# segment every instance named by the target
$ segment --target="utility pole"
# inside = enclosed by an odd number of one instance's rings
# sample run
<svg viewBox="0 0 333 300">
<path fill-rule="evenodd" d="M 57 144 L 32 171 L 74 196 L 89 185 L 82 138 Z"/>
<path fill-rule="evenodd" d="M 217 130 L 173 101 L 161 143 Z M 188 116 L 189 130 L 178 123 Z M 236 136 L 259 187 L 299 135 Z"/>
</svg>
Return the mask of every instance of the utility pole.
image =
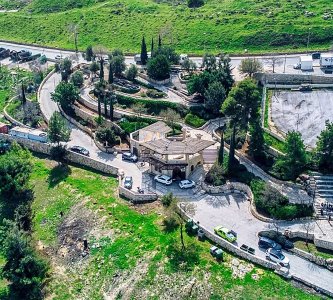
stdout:
<svg viewBox="0 0 333 300">
<path fill-rule="evenodd" d="M 285 73 L 286 67 L 286 56 L 285 54 L 284 65 L 284 72 L 282 73 Z"/>
</svg>

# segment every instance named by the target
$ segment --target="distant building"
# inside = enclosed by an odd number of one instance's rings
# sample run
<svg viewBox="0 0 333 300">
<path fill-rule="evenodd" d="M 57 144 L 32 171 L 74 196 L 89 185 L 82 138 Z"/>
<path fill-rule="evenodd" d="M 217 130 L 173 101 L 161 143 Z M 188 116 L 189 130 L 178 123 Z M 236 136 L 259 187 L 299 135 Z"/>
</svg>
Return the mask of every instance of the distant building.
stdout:
<svg viewBox="0 0 333 300">
<path fill-rule="evenodd" d="M 203 153 L 205 149 L 216 143 L 213 141 L 202 140 L 200 135 L 198 133 L 197 138 L 190 137 L 186 137 L 184 132 L 182 136 L 172 137 L 167 136 L 173 130 L 163 122 L 157 122 L 131 134 L 131 151 L 135 154 L 142 160 L 149 163 L 149 169 L 151 173 L 158 174 L 164 174 L 176 179 L 185 179 L 193 172 L 198 165 L 204 165 L 204 157 Z"/>
</svg>

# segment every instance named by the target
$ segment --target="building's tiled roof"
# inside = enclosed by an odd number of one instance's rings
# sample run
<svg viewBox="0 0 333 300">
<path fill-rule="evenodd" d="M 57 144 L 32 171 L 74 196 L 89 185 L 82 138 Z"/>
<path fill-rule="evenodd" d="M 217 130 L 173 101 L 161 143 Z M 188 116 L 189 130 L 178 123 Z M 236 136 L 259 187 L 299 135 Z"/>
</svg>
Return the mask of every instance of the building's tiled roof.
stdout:
<svg viewBox="0 0 333 300">
<path fill-rule="evenodd" d="M 194 154 L 199 152 L 207 148 L 216 142 L 211 141 L 203 140 L 195 138 L 187 138 L 181 141 L 175 141 L 167 139 L 160 139 L 148 142 L 142 143 L 142 146 L 154 151 L 155 152 L 161 154 L 167 154 L 171 155 L 178 154 Z"/>
<path fill-rule="evenodd" d="M 161 121 L 159 121 L 157 122 L 152 124 L 148 126 L 141 129 L 142 131 L 146 131 L 155 132 L 166 133 L 164 134 L 171 132 L 172 130 L 167 124 Z"/>
</svg>

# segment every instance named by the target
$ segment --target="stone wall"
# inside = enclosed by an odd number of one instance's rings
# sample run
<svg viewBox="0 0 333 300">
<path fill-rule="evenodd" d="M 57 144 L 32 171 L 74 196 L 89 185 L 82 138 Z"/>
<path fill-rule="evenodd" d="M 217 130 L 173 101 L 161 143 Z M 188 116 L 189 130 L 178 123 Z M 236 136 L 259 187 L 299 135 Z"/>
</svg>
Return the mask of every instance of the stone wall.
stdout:
<svg viewBox="0 0 333 300">
<path fill-rule="evenodd" d="M 333 84 L 333 76 L 316 75 L 298 74 L 294 74 L 262 73 L 257 73 L 254 77 L 264 85 L 268 84 L 272 84 L 295 85 L 299 85 L 303 83 L 312 84 Z"/>
<path fill-rule="evenodd" d="M 313 240 L 314 244 L 318 247 L 326 249 L 333 250 L 333 241 L 331 240 L 332 241 L 322 239 L 315 236 Z"/>
<path fill-rule="evenodd" d="M 89 157 L 76 153 L 67 150 L 67 157 L 66 155 L 67 160 L 73 163 L 79 164 L 107 174 L 114 175 L 118 175 L 118 168 L 93 159 Z M 9 135 L 0 133 L 0 139 L 12 142 L 15 141 L 32 151 L 49 155 L 52 145 L 47 143 L 43 143 L 22 138 L 17 137 L 13 137 Z"/>
<path fill-rule="evenodd" d="M 11 102 L 17 98 L 19 96 L 15 96 L 11 98 L 8 103 L 5 107 L 3 111 L 3 113 L 6 119 L 11 123 L 17 126 L 28 128 L 30 128 L 30 127 L 25 125 L 12 117 L 7 113 L 7 108 Z"/>
<path fill-rule="evenodd" d="M 141 194 L 128 189 L 127 189 L 120 184 L 118 189 L 119 191 L 119 195 L 123 196 L 124 197 L 134 203 L 143 203 L 152 202 L 156 200 L 157 200 L 158 197 L 157 194 L 153 193 L 147 193 Z"/>
</svg>

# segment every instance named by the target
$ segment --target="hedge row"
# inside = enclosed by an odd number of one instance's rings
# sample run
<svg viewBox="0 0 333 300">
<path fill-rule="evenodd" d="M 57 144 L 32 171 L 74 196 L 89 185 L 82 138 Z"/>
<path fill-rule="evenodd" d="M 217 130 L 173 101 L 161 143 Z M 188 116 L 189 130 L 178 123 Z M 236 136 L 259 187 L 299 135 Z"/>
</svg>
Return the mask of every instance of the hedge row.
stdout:
<svg viewBox="0 0 333 300">
<path fill-rule="evenodd" d="M 123 105 L 129 108 L 130 107 L 135 104 L 136 104 L 140 103 L 144 105 L 147 110 L 147 113 L 150 114 L 155 115 L 159 115 L 161 111 L 165 110 L 168 108 L 172 109 L 182 117 L 185 117 L 188 112 L 188 109 L 183 105 L 176 103 L 165 101 L 154 100 L 142 99 L 137 99 L 126 96 L 121 95 L 117 95 L 118 104 Z"/>
</svg>

